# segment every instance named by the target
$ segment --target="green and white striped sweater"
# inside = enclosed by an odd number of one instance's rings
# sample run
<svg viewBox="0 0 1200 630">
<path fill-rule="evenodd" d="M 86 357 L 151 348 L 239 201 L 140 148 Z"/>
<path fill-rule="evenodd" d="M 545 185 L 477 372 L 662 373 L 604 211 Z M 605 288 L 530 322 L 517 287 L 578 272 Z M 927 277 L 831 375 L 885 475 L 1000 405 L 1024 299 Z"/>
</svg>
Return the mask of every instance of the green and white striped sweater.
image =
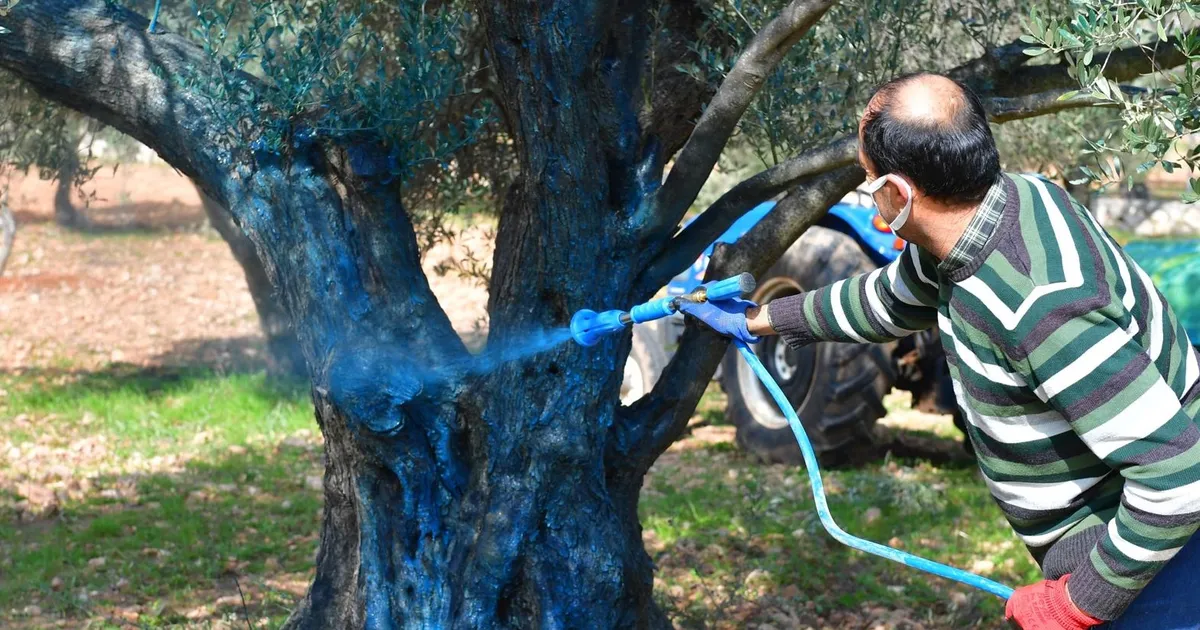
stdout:
<svg viewBox="0 0 1200 630">
<path fill-rule="evenodd" d="M 883 342 L 938 325 L 958 401 L 968 421 L 968 433 L 991 491 L 1013 527 L 1051 580 L 1071 572 L 1070 593 L 1078 607 L 1100 619 L 1114 620 L 1200 527 L 1200 366 L 1181 323 L 1146 274 L 1116 244 L 1091 215 L 1058 187 L 1036 177 L 1005 175 L 993 186 L 959 243 L 943 262 L 912 245 L 889 267 L 797 296 L 774 301 L 767 310 L 773 327 L 793 346 L 819 341 Z"/>
</svg>

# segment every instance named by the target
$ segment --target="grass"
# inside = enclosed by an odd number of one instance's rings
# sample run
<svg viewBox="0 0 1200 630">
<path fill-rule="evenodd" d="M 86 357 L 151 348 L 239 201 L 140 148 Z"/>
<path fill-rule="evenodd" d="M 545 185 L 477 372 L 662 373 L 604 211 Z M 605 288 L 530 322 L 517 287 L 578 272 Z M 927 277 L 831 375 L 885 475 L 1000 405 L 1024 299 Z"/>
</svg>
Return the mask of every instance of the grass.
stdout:
<svg viewBox="0 0 1200 630">
<path fill-rule="evenodd" d="M 0 386 L 10 391 L 3 408 L 7 414 L 55 418 L 55 428 L 67 432 L 86 429 L 86 433 L 105 435 L 116 448 L 116 455 L 128 455 L 139 450 L 165 454 L 185 451 L 221 449 L 232 444 L 243 444 L 252 438 L 270 440 L 313 425 L 312 406 L 298 394 L 268 386 L 263 375 L 236 374 L 222 377 L 205 370 L 140 370 L 116 367 L 108 371 L 77 376 L 36 374 L 15 381 L 0 379 Z M 15 441 L 31 441 L 36 436 L 29 432 L 42 426 L 17 427 L 9 437 Z"/>
<path fill-rule="evenodd" d="M 61 622 L 70 627 L 204 627 L 236 622 L 277 628 L 308 584 L 319 530 L 321 451 L 305 393 L 269 387 L 262 375 L 219 375 L 203 371 L 112 371 L 87 375 L 32 373 L 0 377 L 0 467 L 0 626 L 34 628 Z M 722 426 L 723 396 L 715 386 L 706 394 L 698 413 L 718 440 L 686 440 L 664 456 L 647 479 L 640 508 L 647 547 L 657 565 L 656 595 L 681 627 L 741 628 L 789 616 L 802 626 L 860 627 L 880 609 L 932 628 L 1000 627 L 1001 604 L 992 598 L 841 547 L 819 528 L 804 471 L 755 463 L 732 444 L 732 427 Z M 1036 568 L 1015 540 L 973 469 L 938 469 L 924 463 L 888 461 L 859 469 L 825 473 L 835 517 L 849 532 L 896 545 L 957 566 L 992 571 L 992 577 L 1014 585 L 1036 579 Z M 21 501 L 30 483 L 60 494 L 54 513 L 31 517 Z"/>
<path fill-rule="evenodd" d="M 661 591 L 683 595 L 670 603 L 688 628 L 695 624 L 740 627 L 733 619 L 713 619 L 713 611 L 762 613 L 764 609 L 802 607 L 835 627 L 852 627 L 831 622 L 834 615 L 879 607 L 914 612 L 911 620 L 933 627 L 1002 627 L 1002 601 L 839 545 L 823 531 L 817 517 L 804 471 L 758 465 L 737 451 L 705 449 L 655 467 L 642 502 L 642 517 L 660 571 Z M 993 578 L 1013 585 L 1036 581 L 1038 574 L 1025 549 L 1019 545 L 974 470 L 940 470 L 923 464 L 905 465 L 894 462 L 861 470 L 826 472 L 833 518 L 852 534 L 890 544 L 959 567 L 989 572 Z"/>
<path fill-rule="evenodd" d="M 220 621 L 222 616 L 243 617 L 274 627 L 280 624 L 308 582 L 319 526 L 321 461 L 310 405 L 298 392 L 271 388 L 262 375 L 221 376 L 202 371 L 123 374 L 119 371 L 71 378 L 30 375 L 0 379 L 0 427 L 19 454 L 0 475 L 0 488 L 11 489 L 34 483 L 61 494 L 52 518 L 22 518 L 14 491 L 0 494 L 0 607 L 0 624 L 39 627 L 50 620 L 91 621 L 95 627 L 114 627 L 132 622 L 141 627 Z M 247 595 L 249 606 L 243 611 L 238 587 Z M 29 615 L 30 605 L 42 616 Z"/>
</svg>

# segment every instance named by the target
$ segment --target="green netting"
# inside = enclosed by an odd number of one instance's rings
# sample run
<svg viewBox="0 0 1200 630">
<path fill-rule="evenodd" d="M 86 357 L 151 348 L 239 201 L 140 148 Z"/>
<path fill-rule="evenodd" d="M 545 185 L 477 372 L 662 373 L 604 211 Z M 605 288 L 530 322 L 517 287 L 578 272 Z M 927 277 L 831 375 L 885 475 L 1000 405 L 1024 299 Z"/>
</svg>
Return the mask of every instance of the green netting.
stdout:
<svg viewBox="0 0 1200 630">
<path fill-rule="evenodd" d="M 1155 284 L 1181 318 L 1192 342 L 1200 345 L 1200 239 L 1190 240 L 1160 240 L 1131 242 L 1124 246 L 1125 251 L 1151 276 Z"/>
</svg>

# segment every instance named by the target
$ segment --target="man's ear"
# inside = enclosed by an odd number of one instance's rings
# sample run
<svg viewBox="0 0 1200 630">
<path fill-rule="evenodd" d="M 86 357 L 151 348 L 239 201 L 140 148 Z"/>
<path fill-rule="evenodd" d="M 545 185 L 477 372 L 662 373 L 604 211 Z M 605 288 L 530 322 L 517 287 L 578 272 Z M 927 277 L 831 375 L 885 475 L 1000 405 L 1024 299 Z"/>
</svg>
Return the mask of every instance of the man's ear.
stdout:
<svg viewBox="0 0 1200 630">
<path fill-rule="evenodd" d="M 893 174 L 888 180 L 887 187 L 891 189 L 896 203 L 896 208 L 902 208 L 909 202 L 915 188 L 911 181 L 899 174 Z M 900 183 L 901 182 L 908 185 L 906 186 Z"/>
</svg>

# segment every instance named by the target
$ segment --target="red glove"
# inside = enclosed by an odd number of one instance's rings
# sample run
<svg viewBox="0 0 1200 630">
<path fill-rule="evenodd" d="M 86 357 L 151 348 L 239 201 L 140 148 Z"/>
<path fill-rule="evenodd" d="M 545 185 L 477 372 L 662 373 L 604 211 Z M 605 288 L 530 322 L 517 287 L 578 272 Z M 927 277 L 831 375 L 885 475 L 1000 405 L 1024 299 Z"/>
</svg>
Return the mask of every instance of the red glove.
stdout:
<svg viewBox="0 0 1200 630">
<path fill-rule="evenodd" d="M 1067 590 L 1068 574 L 1056 581 L 1047 580 L 1017 589 L 1006 604 L 1006 619 L 1015 622 L 1023 630 L 1086 630 L 1103 623 L 1078 609 L 1070 599 Z"/>
</svg>

